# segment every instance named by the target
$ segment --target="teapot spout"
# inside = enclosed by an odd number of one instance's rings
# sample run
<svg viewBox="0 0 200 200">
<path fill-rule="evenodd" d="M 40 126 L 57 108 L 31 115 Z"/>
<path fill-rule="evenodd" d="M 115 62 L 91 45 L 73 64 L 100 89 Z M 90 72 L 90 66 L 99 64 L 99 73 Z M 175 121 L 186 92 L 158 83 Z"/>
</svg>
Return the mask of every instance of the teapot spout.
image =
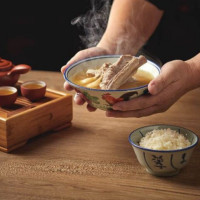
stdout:
<svg viewBox="0 0 200 200">
<path fill-rule="evenodd" d="M 24 64 L 20 64 L 15 66 L 6 74 L 8 75 L 23 74 L 24 74 L 31 70 L 31 66 Z"/>
</svg>

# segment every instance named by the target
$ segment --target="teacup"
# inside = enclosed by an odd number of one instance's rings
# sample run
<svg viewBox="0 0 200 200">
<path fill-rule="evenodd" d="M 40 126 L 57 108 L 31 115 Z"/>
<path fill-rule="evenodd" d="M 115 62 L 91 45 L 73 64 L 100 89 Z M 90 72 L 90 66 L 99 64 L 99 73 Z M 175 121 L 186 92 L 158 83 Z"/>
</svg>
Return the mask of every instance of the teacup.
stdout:
<svg viewBox="0 0 200 200">
<path fill-rule="evenodd" d="M 11 106 L 16 100 L 18 95 L 17 90 L 15 87 L 7 86 L 0 86 L 0 106 L 4 107 L 5 106 Z"/>
<path fill-rule="evenodd" d="M 27 81 L 23 83 L 22 83 L 20 87 L 22 96 L 23 96 L 30 100 L 31 101 L 36 101 L 41 99 L 45 96 L 46 90 L 46 83 L 44 81 L 32 80 L 31 81 Z"/>
</svg>

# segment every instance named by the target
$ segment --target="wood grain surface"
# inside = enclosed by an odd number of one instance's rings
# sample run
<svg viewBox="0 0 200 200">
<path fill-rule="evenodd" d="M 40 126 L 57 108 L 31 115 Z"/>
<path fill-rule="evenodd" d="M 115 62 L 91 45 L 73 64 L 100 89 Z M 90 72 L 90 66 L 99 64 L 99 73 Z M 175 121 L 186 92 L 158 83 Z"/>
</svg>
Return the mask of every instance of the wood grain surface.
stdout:
<svg viewBox="0 0 200 200">
<path fill-rule="evenodd" d="M 166 200 L 183 200 L 185 199 L 196 200 L 200 199 L 200 175 L 199 171 L 200 161 L 200 150 L 199 143 L 195 150 L 189 163 L 178 175 L 171 177 L 156 177 L 148 174 L 142 166 L 138 162 L 131 146 L 128 141 L 128 137 L 131 131 L 140 127 L 153 124 L 171 124 L 185 127 L 193 131 L 200 137 L 200 89 L 196 89 L 186 94 L 166 112 L 142 118 L 131 118 L 125 119 L 107 118 L 104 111 L 98 110 L 94 112 L 88 112 L 85 105 L 81 106 L 73 104 L 73 115 L 72 126 L 56 132 L 51 132 L 45 133 L 32 139 L 25 145 L 9 154 L 0 152 L 0 200 L 18 199 L 23 200 L 29 199 L 34 200 L 44 199 L 53 200 L 61 199 L 78 200 L 99 200 L 110 199 L 121 200 L 132 199 L 137 200 L 144 199 L 153 200 L 157 199 Z M 20 80 L 24 81 L 36 79 L 46 81 L 47 87 L 65 92 L 63 88 L 64 79 L 60 72 L 32 71 L 25 75 L 21 75 Z M 74 94 L 74 91 L 66 93 Z"/>
</svg>

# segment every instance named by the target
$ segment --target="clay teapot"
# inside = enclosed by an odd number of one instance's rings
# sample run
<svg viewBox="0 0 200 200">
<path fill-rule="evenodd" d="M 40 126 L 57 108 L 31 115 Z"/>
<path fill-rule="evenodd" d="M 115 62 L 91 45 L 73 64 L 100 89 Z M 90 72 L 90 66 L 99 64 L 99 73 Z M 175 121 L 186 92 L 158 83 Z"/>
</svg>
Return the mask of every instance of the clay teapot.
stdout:
<svg viewBox="0 0 200 200">
<path fill-rule="evenodd" d="M 16 84 L 19 79 L 20 75 L 20 74 L 24 74 L 31 70 L 31 67 L 28 65 L 24 64 L 14 65 L 11 61 L 4 59 L 0 58 L 0 86 L 12 86 Z"/>
</svg>

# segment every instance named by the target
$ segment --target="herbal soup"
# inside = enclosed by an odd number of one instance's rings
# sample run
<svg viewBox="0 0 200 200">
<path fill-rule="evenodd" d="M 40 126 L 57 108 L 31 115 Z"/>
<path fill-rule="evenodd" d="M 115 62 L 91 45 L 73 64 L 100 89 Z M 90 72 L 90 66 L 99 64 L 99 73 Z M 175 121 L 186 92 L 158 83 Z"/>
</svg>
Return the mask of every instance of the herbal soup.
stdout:
<svg viewBox="0 0 200 200">
<path fill-rule="evenodd" d="M 119 89 L 126 89 L 133 88 L 145 85 L 147 84 L 154 78 L 152 74 L 149 72 L 139 69 L 138 69 L 136 73 L 133 75 L 133 79 L 135 80 L 127 81 L 126 83 L 119 87 Z M 76 84 L 82 86 L 95 89 L 101 89 L 99 85 L 101 81 L 100 80 L 99 78 L 94 76 L 95 75 L 88 74 L 85 72 L 83 71 L 76 74 L 72 77 L 71 81 Z"/>
</svg>

